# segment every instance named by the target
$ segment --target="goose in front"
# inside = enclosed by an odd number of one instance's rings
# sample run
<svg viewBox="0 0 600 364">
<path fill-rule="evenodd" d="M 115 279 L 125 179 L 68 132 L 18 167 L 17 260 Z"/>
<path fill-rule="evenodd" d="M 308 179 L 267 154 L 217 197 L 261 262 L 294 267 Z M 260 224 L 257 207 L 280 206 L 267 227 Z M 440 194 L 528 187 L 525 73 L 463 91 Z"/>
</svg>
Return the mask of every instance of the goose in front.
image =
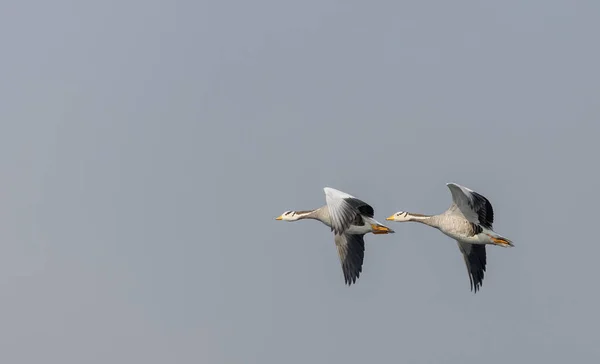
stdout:
<svg viewBox="0 0 600 364">
<path fill-rule="evenodd" d="M 334 238 L 342 268 L 343 273 L 346 284 L 350 285 L 358 279 L 362 270 L 365 246 L 364 241 L 364 235 L 370 232 L 374 234 L 385 234 L 394 233 L 394 231 L 375 220 L 373 207 L 351 195 L 332 188 L 324 188 L 326 200 L 326 205 L 314 210 L 302 211 L 286 211 L 275 220 L 294 221 L 305 219 L 311 219 L 318 220 L 330 227 L 334 234 Z"/>
<path fill-rule="evenodd" d="M 481 288 L 486 268 L 486 243 L 503 247 L 514 247 L 512 241 L 500 235 L 493 231 L 494 213 L 491 203 L 482 195 L 466 187 L 453 183 L 448 183 L 447 185 L 452 195 L 453 203 L 444 213 L 437 215 L 424 215 L 400 211 L 390 216 L 386 220 L 401 222 L 418 222 L 438 229 L 443 233 L 457 241 L 468 271 L 472 291 L 476 292 Z"/>
</svg>

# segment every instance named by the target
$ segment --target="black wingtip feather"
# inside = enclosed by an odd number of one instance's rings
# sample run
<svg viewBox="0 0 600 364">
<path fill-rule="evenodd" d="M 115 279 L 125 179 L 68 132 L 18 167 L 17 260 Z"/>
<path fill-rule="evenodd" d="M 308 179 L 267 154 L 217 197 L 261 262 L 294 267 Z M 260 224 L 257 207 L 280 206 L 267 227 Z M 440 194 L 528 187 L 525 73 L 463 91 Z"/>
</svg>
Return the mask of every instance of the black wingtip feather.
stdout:
<svg viewBox="0 0 600 364">
<path fill-rule="evenodd" d="M 348 198 L 344 200 L 351 206 L 356 209 L 363 215 L 372 218 L 374 217 L 374 208 L 365 202 L 356 198 Z"/>
<path fill-rule="evenodd" d="M 494 220 L 494 213 L 493 208 L 489 200 L 480 194 L 476 192 L 472 192 L 473 197 L 475 206 L 472 206 L 478 213 L 479 220 L 481 225 L 491 230 Z"/>
<path fill-rule="evenodd" d="M 468 262 L 469 277 L 471 285 L 471 292 L 477 293 L 481 289 L 485 275 L 487 260 L 486 254 L 485 245 L 472 245 L 471 250 L 466 258 Z"/>
<path fill-rule="evenodd" d="M 345 256 L 342 262 L 342 267 L 345 283 L 349 286 L 356 283 L 362 272 L 362 267 L 364 260 L 365 245 L 363 239 L 364 235 L 346 235 L 347 243 Z"/>
</svg>

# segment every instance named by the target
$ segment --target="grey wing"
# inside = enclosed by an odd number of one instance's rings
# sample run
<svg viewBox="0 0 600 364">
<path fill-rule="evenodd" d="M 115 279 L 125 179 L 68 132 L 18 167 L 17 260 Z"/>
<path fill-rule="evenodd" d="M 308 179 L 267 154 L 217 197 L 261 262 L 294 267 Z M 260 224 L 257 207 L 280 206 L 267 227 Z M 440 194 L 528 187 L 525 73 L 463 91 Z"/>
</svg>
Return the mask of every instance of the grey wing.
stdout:
<svg viewBox="0 0 600 364">
<path fill-rule="evenodd" d="M 467 220 L 471 222 L 482 226 L 491 230 L 494 219 L 494 213 L 491 203 L 483 196 L 467 188 L 454 183 L 448 183 L 447 185 L 451 192 L 454 204 Z M 455 206 L 451 206 L 449 211 L 455 210 Z"/>
<path fill-rule="evenodd" d="M 482 286 L 486 268 L 486 252 L 485 245 L 473 244 L 457 242 L 463 256 L 468 272 L 471 285 L 471 290 L 476 293 Z"/>
<path fill-rule="evenodd" d="M 331 229 L 337 234 L 343 234 L 355 220 L 358 215 L 364 215 L 370 217 L 374 217 L 374 209 L 366 203 L 346 193 L 330 188 L 324 188 L 329 213 L 331 220 Z"/>
<path fill-rule="evenodd" d="M 364 234 L 360 235 L 350 234 L 340 234 L 342 235 L 335 234 L 335 241 L 346 284 L 350 285 L 356 282 L 360 275 L 364 259 L 365 244 L 364 243 Z"/>
</svg>

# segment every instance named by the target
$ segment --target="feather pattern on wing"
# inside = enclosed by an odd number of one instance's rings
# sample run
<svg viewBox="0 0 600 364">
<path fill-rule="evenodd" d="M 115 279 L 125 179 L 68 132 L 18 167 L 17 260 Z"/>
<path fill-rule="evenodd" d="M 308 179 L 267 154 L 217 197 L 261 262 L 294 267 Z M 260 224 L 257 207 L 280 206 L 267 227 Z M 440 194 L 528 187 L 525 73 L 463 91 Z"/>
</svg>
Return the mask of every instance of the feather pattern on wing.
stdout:
<svg viewBox="0 0 600 364">
<path fill-rule="evenodd" d="M 464 216 L 468 220 L 473 223 L 478 224 L 488 229 L 492 229 L 494 218 L 494 213 L 491 203 L 482 195 L 467 188 L 454 183 L 448 183 L 447 185 L 451 192 L 454 203 L 458 209 Z M 450 211 L 455 210 L 453 205 L 449 210 Z"/>
<path fill-rule="evenodd" d="M 356 234 L 343 234 L 339 235 L 335 234 L 335 241 L 343 272 L 345 281 L 346 284 L 350 285 L 356 282 L 362 272 L 362 268 L 364 257 L 365 246 L 364 243 L 364 234 L 360 235 Z"/>
<path fill-rule="evenodd" d="M 485 245 L 481 245 L 457 242 L 464 259 L 467 269 L 470 281 L 472 291 L 477 292 L 482 285 L 485 273 L 487 260 L 486 257 L 486 250 Z"/>
<path fill-rule="evenodd" d="M 374 215 L 374 209 L 366 203 L 350 195 L 334 189 L 326 187 L 324 189 L 326 197 L 326 201 L 331 219 L 331 227 L 334 232 L 339 235 L 344 233 L 351 225 L 358 215 L 364 215 L 372 218 Z"/>
</svg>

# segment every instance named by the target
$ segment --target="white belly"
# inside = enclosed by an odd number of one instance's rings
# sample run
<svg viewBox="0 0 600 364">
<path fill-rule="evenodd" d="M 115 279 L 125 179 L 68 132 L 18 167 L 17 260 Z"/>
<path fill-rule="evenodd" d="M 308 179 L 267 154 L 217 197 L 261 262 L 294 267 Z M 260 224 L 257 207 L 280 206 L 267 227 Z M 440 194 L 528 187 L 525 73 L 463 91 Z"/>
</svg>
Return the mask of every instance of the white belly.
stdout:
<svg viewBox="0 0 600 364">
<path fill-rule="evenodd" d="M 347 233 L 352 234 L 365 234 L 372 231 L 370 224 L 366 223 L 364 224 L 366 225 L 360 226 L 351 225 L 349 229 L 348 228 Z"/>
<path fill-rule="evenodd" d="M 468 237 L 467 237 L 463 234 L 458 233 L 454 231 L 449 231 L 439 230 L 443 233 L 451 238 L 460 242 L 474 244 L 489 244 L 489 240 L 485 235 L 481 234 L 476 235 Z"/>
<path fill-rule="evenodd" d="M 345 232 L 349 234 L 365 234 L 371 232 L 372 232 L 372 227 L 367 221 L 363 226 L 359 226 L 351 225 Z M 331 227 L 331 225 L 330 221 L 322 221 L 323 223 L 329 227 Z"/>
<path fill-rule="evenodd" d="M 363 216 L 364 225 L 360 226 L 351 225 L 345 232 L 349 234 L 365 234 L 373 231 L 371 224 L 380 224 L 373 219 L 369 218 Z M 331 222 L 329 214 L 328 214 L 320 219 L 320 221 L 329 227 L 331 227 Z"/>
</svg>

